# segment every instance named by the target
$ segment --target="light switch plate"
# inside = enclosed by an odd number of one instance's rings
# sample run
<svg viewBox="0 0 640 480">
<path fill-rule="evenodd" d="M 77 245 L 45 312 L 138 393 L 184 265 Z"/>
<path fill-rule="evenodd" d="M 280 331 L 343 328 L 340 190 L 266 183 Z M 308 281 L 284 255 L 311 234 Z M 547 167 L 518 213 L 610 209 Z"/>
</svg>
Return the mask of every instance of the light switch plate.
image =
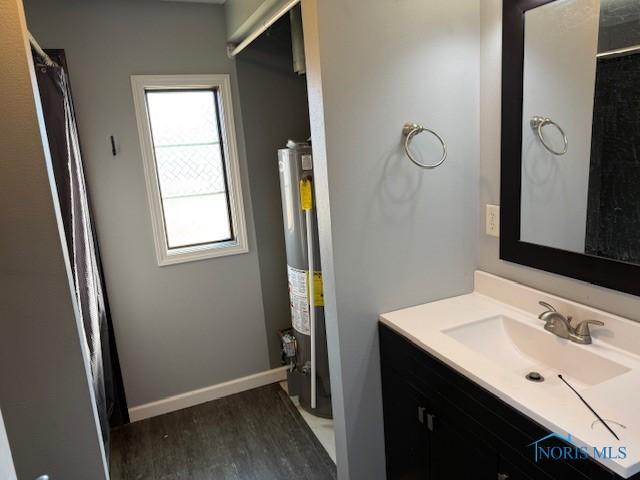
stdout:
<svg viewBox="0 0 640 480">
<path fill-rule="evenodd" d="M 486 234 L 492 236 L 499 237 L 500 233 L 500 206 L 487 204 L 486 207 Z"/>
</svg>

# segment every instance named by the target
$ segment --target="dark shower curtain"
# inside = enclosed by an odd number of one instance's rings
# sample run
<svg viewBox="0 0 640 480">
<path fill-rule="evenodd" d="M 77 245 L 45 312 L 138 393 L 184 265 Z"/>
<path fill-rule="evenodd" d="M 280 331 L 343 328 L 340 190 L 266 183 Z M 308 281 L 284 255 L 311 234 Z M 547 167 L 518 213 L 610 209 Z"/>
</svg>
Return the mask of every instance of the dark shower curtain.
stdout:
<svg viewBox="0 0 640 480">
<path fill-rule="evenodd" d="M 93 385 L 105 445 L 108 449 L 109 427 L 129 422 L 127 408 L 104 284 L 104 280 L 83 168 L 76 123 L 66 69 L 65 52 L 58 50 L 47 50 L 48 54 L 57 66 L 48 66 L 34 53 L 37 77 L 65 234 L 76 294 L 88 349 Z"/>
</svg>

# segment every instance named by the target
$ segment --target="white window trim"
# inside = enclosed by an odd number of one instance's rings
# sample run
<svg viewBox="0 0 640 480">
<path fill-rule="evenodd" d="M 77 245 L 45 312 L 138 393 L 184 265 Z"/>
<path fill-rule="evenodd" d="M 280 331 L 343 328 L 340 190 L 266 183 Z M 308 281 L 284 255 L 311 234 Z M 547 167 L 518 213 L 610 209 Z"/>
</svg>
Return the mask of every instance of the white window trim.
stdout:
<svg viewBox="0 0 640 480">
<path fill-rule="evenodd" d="M 163 266 L 224 256 L 248 253 L 248 249 L 245 214 L 242 193 L 241 180 L 232 104 L 232 99 L 229 75 L 131 75 L 132 90 L 146 181 L 147 194 L 150 208 L 157 261 L 159 266 Z M 221 116 L 222 144 L 228 181 L 228 194 L 235 238 L 231 241 L 174 249 L 168 247 L 155 158 L 145 92 L 154 89 L 192 89 L 214 88 L 218 89 Z"/>
</svg>

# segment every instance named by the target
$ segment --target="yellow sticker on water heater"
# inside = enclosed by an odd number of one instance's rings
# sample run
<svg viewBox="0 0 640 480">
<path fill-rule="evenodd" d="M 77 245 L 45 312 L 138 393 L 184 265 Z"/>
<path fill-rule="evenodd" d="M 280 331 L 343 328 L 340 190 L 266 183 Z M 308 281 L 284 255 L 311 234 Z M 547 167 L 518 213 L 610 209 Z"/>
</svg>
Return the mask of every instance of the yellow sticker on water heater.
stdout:
<svg viewBox="0 0 640 480">
<path fill-rule="evenodd" d="M 304 178 L 300 180 L 300 201 L 302 210 L 311 210 L 313 207 L 312 183 L 310 178 Z"/>
<path fill-rule="evenodd" d="M 323 284 L 322 277 L 322 271 L 314 271 L 314 306 L 324 306 Z M 308 271 L 307 274 L 308 277 Z"/>
</svg>

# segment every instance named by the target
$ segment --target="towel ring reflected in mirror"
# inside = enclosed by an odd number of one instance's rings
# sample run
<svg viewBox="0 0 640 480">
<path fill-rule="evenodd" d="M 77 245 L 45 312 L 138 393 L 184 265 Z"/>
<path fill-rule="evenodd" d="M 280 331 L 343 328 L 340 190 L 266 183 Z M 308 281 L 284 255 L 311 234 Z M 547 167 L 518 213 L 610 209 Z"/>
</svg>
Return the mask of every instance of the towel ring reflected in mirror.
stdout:
<svg viewBox="0 0 640 480">
<path fill-rule="evenodd" d="M 404 150 L 408 158 L 416 165 L 425 169 L 432 169 L 441 165 L 447 159 L 447 148 L 443 139 L 439 134 L 432 130 L 415 123 L 406 123 L 403 127 L 402 131 L 404 138 Z M 424 164 L 416 159 L 410 149 L 411 140 L 417 135 L 424 132 L 427 132 L 433 135 L 440 142 L 442 150 L 442 155 L 439 161 L 433 164 Z"/>
<path fill-rule="evenodd" d="M 545 149 L 554 155 L 559 156 L 565 155 L 568 150 L 568 139 L 563 129 L 555 122 L 547 117 L 535 116 L 531 118 L 530 123 L 531 128 L 536 132 L 539 139 Z M 543 134 L 543 128 L 548 125 L 555 127 L 562 137 L 563 141 L 563 150 L 554 150 L 546 141 Z"/>
</svg>

